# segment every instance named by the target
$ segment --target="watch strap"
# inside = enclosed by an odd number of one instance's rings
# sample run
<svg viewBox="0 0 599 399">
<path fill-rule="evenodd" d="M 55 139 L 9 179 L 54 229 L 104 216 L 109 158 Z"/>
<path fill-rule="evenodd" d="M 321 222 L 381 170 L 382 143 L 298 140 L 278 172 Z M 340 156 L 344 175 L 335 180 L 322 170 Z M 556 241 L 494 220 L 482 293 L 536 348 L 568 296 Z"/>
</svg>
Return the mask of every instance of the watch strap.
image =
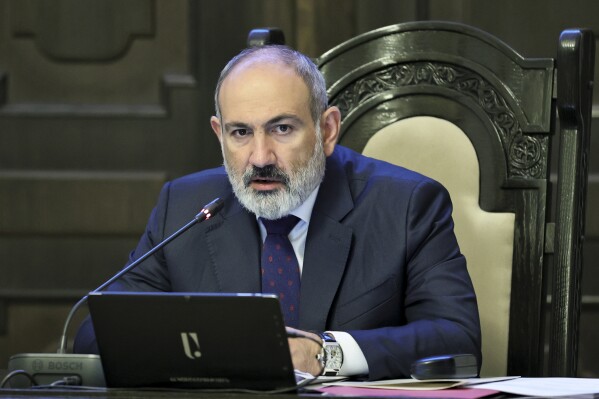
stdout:
<svg viewBox="0 0 599 399">
<path fill-rule="evenodd" d="M 331 333 L 327 332 L 319 332 L 318 334 L 322 341 L 322 347 L 320 353 L 317 357 L 321 364 L 322 368 L 322 376 L 335 376 L 339 373 L 343 359 L 343 355 L 339 344 Z M 336 357 L 335 359 L 331 359 L 330 352 L 334 352 Z M 335 347 L 335 351 L 331 351 L 331 347 Z M 337 367 L 332 366 L 334 363 L 338 365 Z"/>
</svg>

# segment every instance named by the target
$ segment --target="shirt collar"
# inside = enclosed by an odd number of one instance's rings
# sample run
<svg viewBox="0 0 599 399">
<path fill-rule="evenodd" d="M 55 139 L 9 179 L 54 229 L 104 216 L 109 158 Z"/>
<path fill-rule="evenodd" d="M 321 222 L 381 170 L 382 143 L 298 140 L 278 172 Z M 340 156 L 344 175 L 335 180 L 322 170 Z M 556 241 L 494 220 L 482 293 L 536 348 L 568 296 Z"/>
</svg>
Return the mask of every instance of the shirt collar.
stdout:
<svg viewBox="0 0 599 399">
<path fill-rule="evenodd" d="M 298 207 L 289 213 L 298 217 L 304 222 L 309 223 L 311 216 L 312 211 L 316 200 L 320 185 L 319 184 L 312 192 L 304 202 Z"/>
</svg>

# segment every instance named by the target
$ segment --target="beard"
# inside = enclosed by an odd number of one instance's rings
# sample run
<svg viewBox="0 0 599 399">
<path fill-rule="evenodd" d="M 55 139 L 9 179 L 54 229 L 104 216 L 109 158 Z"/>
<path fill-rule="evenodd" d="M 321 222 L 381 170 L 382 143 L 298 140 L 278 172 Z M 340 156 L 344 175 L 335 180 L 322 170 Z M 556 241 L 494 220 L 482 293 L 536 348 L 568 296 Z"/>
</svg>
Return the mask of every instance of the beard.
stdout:
<svg viewBox="0 0 599 399">
<path fill-rule="evenodd" d="M 228 161 L 223 150 L 224 165 L 234 192 L 242 206 L 259 217 L 271 220 L 278 219 L 287 215 L 302 204 L 321 182 L 324 176 L 326 160 L 323 148 L 321 133 L 317 130 L 316 134 L 317 138 L 312 154 L 306 162 L 293 164 L 290 171 L 286 172 L 275 165 L 268 165 L 264 167 L 258 167 L 251 165 L 244 171 L 236 170 Z M 257 179 L 279 180 L 284 187 L 275 190 L 261 191 L 253 189 L 250 185 L 252 180 Z"/>
</svg>

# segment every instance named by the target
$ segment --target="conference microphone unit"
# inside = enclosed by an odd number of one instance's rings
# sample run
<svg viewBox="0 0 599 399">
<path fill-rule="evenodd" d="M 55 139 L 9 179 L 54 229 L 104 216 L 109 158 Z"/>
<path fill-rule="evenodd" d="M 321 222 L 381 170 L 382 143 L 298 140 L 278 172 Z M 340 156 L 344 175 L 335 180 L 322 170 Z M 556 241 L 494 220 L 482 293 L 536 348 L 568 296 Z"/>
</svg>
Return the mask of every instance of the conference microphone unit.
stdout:
<svg viewBox="0 0 599 399">
<path fill-rule="evenodd" d="M 59 347 L 57 353 L 24 353 L 11 356 L 8 363 L 9 372 L 4 379 L 14 388 L 25 388 L 34 385 L 81 385 L 99 387 L 105 386 L 104 376 L 100 356 L 91 354 L 77 354 L 67 353 L 67 334 L 72 318 L 77 311 L 88 299 L 88 294 L 81 298 L 71 309 L 66 319 L 63 329 Z M 166 245 L 195 225 L 211 218 L 221 210 L 224 204 L 219 197 L 204 206 L 200 212 L 190 221 L 112 277 L 94 290 L 90 294 L 101 291 L 132 270 Z"/>
</svg>

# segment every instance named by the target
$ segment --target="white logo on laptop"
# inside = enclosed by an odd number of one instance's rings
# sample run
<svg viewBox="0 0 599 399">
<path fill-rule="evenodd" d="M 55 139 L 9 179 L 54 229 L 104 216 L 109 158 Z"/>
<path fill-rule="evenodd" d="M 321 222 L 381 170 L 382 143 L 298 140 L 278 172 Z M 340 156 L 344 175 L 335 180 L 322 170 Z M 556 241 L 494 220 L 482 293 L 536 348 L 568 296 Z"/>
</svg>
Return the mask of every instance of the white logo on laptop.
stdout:
<svg viewBox="0 0 599 399">
<path fill-rule="evenodd" d="M 191 359 L 196 359 L 201 357 L 201 355 L 197 333 L 193 332 L 186 333 L 182 331 L 181 336 L 184 351 L 186 356 Z M 195 350 L 192 351 L 191 344 L 190 346 L 190 341 L 193 341 L 194 347 L 195 345 Z"/>
</svg>

